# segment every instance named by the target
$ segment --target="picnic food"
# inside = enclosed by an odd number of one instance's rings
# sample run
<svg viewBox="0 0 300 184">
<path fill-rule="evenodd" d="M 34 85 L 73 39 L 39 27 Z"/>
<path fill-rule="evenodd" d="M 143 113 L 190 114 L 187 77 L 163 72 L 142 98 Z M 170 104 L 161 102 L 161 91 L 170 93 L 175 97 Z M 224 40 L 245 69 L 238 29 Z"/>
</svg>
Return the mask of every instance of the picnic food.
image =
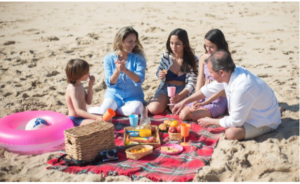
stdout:
<svg viewBox="0 0 300 184">
<path fill-rule="evenodd" d="M 169 127 L 172 121 L 170 119 L 166 119 L 166 121 L 165 119 L 163 123 Z"/>
<path fill-rule="evenodd" d="M 177 129 L 174 127 L 170 127 L 169 130 L 170 133 L 177 133 Z"/>
<path fill-rule="evenodd" d="M 126 157 L 130 159 L 137 160 L 150 154 L 153 152 L 153 146 L 147 145 L 137 145 L 139 146 L 135 146 L 131 148 L 125 150 L 126 154 Z"/>
<path fill-rule="evenodd" d="M 149 142 L 148 141 L 147 139 L 143 138 L 135 137 L 131 137 L 130 140 L 132 142 L 145 143 Z"/>
<path fill-rule="evenodd" d="M 151 149 L 147 148 L 142 148 L 140 149 L 135 149 L 128 151 L 132 153 L 138 153 L 145 152 Z"/>
<path fill-rule="evenodd" d="M 163 69 L 163 71 L 166 75 L 167 74 L 167 70 Z"/>
<path fill-rule="evenodd" d="M 130 144 L 130 140 L 128 135 L 125 141 L 125 145 L 129 145 Z"/>
<path fill-rule="evenodd" d="M 178 133 L 182 132 L 181 131 L 181 126 L 179 124 L 176 128 Z"/>
<path fill-rule="evenodd" d="M 159 128 L 159 130 L 163 131 L 167 131 L 167 125 L 163 123 L 161 124 L 160 124 L 158 128 Z"/>
<path fill-rule="evenodd" d="M 152 134 L 154 134 L 156 130 L 155 126 L 152 126 L 151 129 Z"/>
<path fill-rule="evenodd" d="M 179 124 L 180 123 L 176 120 L 173 120 L 170 124 L 171 127 L 177 127 Z"/>
<path fill-rule="evenodd" d="M 161 152 L 162 151 L 169 153 L 175 153 L 179 151 L 179 150 L 174 148 L 170 146 L 162 146 L 161 148 Z"/>
<path fill-rule="evenodd" d="M 156 138 L 153 136 L 152 136 L 148 139 L 148 143 L 155 143 L 156 142 Z"/>
</svg>

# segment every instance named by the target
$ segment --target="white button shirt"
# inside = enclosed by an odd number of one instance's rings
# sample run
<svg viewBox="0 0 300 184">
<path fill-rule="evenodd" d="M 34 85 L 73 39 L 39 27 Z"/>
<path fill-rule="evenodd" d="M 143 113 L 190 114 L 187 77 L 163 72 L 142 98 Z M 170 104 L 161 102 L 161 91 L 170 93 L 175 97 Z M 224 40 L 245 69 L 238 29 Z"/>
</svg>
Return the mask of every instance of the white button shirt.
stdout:
<svg viewBox="0 0 300 184">
<path fill-rule="evenodd" d="M 279 108 L 277 100 L 275 95 L 272 89 L 261 79 L 244 68 L 237 65 L 234 71 L 230 77 L 229 84 L 225 83 L 219 83 L 216 81 L 202 87 L 201 90 L 205 97 L 209 97 L 218 92 L 224 89 L 227 97 L 229 113 L 229 115 L 219 120 L 220 126 L 225 127 L 225 128 L 242 126 L 246 122 L 256 127 L 260 127 L 267 126 L 276 129 L 281 122 L 281 117 Z"/>
</svg>

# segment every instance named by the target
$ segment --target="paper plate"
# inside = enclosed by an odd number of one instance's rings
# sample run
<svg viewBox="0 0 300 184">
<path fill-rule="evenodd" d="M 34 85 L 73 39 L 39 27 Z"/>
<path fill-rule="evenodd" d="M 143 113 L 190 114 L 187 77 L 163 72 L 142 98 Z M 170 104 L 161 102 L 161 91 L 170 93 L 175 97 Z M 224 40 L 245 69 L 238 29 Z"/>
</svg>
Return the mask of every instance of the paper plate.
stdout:
<svg viewBox="0 0 300 184">
<path fill-rule="evenodd" d="M 165 154 L 172 155 L 178 154 L 182 152 L 183 151 L 183 147 L 181 145 L 177 144 L 164 144 L 166 145 L 162 145 L 158 148 L 160 152 Z M 178 152 L 174 152 L 172 153 L 166 152 L 161 150 L 161 147 L 165 147 L 163 146 L 173 147 L 175 149 L 180 150 Z"/>
</svg>

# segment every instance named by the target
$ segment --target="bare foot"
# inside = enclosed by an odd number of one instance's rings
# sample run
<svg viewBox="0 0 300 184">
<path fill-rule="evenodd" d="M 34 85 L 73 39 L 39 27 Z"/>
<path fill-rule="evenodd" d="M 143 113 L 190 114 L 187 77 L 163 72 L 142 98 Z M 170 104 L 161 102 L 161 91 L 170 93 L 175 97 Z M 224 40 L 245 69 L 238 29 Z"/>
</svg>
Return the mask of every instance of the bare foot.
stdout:
<svg viewBox="0 0 300 184">
<path fill-rule="evenodd" d="M 285 109 L 281 107 L 279 107 L 279 109 L 282 117 L 282 112 L 286 110 L 287 109 Z"/>
</svg>

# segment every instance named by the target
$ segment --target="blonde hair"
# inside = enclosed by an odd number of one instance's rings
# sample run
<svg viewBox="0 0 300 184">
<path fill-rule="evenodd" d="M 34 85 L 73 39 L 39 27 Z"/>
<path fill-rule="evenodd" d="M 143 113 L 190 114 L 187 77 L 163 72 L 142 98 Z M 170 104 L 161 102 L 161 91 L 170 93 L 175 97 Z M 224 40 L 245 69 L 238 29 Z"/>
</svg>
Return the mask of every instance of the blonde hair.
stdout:
<svg viewBox="0 0 300 184">
<path fill-rule="evenodd" d="M 125 40 L 128 35 L 132 34 L 132 33 L 136 35 L 136 44 L 132 52 L 140 55 L 145 56 L 143 49 L 143 47 L 140 42 L 139 40 L 137 31 L 134 30 L 133 27 L 129 26 L 121 28 L 117 33 L 114 39 L 113 50 L 119 52 L 123 50 L 123 45 L 122 45 L 124 40 Z"/>
<path fill-rule="evenodd" d="M 79 59 L 72 59 L 70 60 L 69 60 L 66 66 L 65 70 L 67 77 L 67 82 L 73 84 L 75 84 L 77 80 L 78 80 L 83 76 L 89 72 L 89 65 L 85 60 Z"/>
</svg>

